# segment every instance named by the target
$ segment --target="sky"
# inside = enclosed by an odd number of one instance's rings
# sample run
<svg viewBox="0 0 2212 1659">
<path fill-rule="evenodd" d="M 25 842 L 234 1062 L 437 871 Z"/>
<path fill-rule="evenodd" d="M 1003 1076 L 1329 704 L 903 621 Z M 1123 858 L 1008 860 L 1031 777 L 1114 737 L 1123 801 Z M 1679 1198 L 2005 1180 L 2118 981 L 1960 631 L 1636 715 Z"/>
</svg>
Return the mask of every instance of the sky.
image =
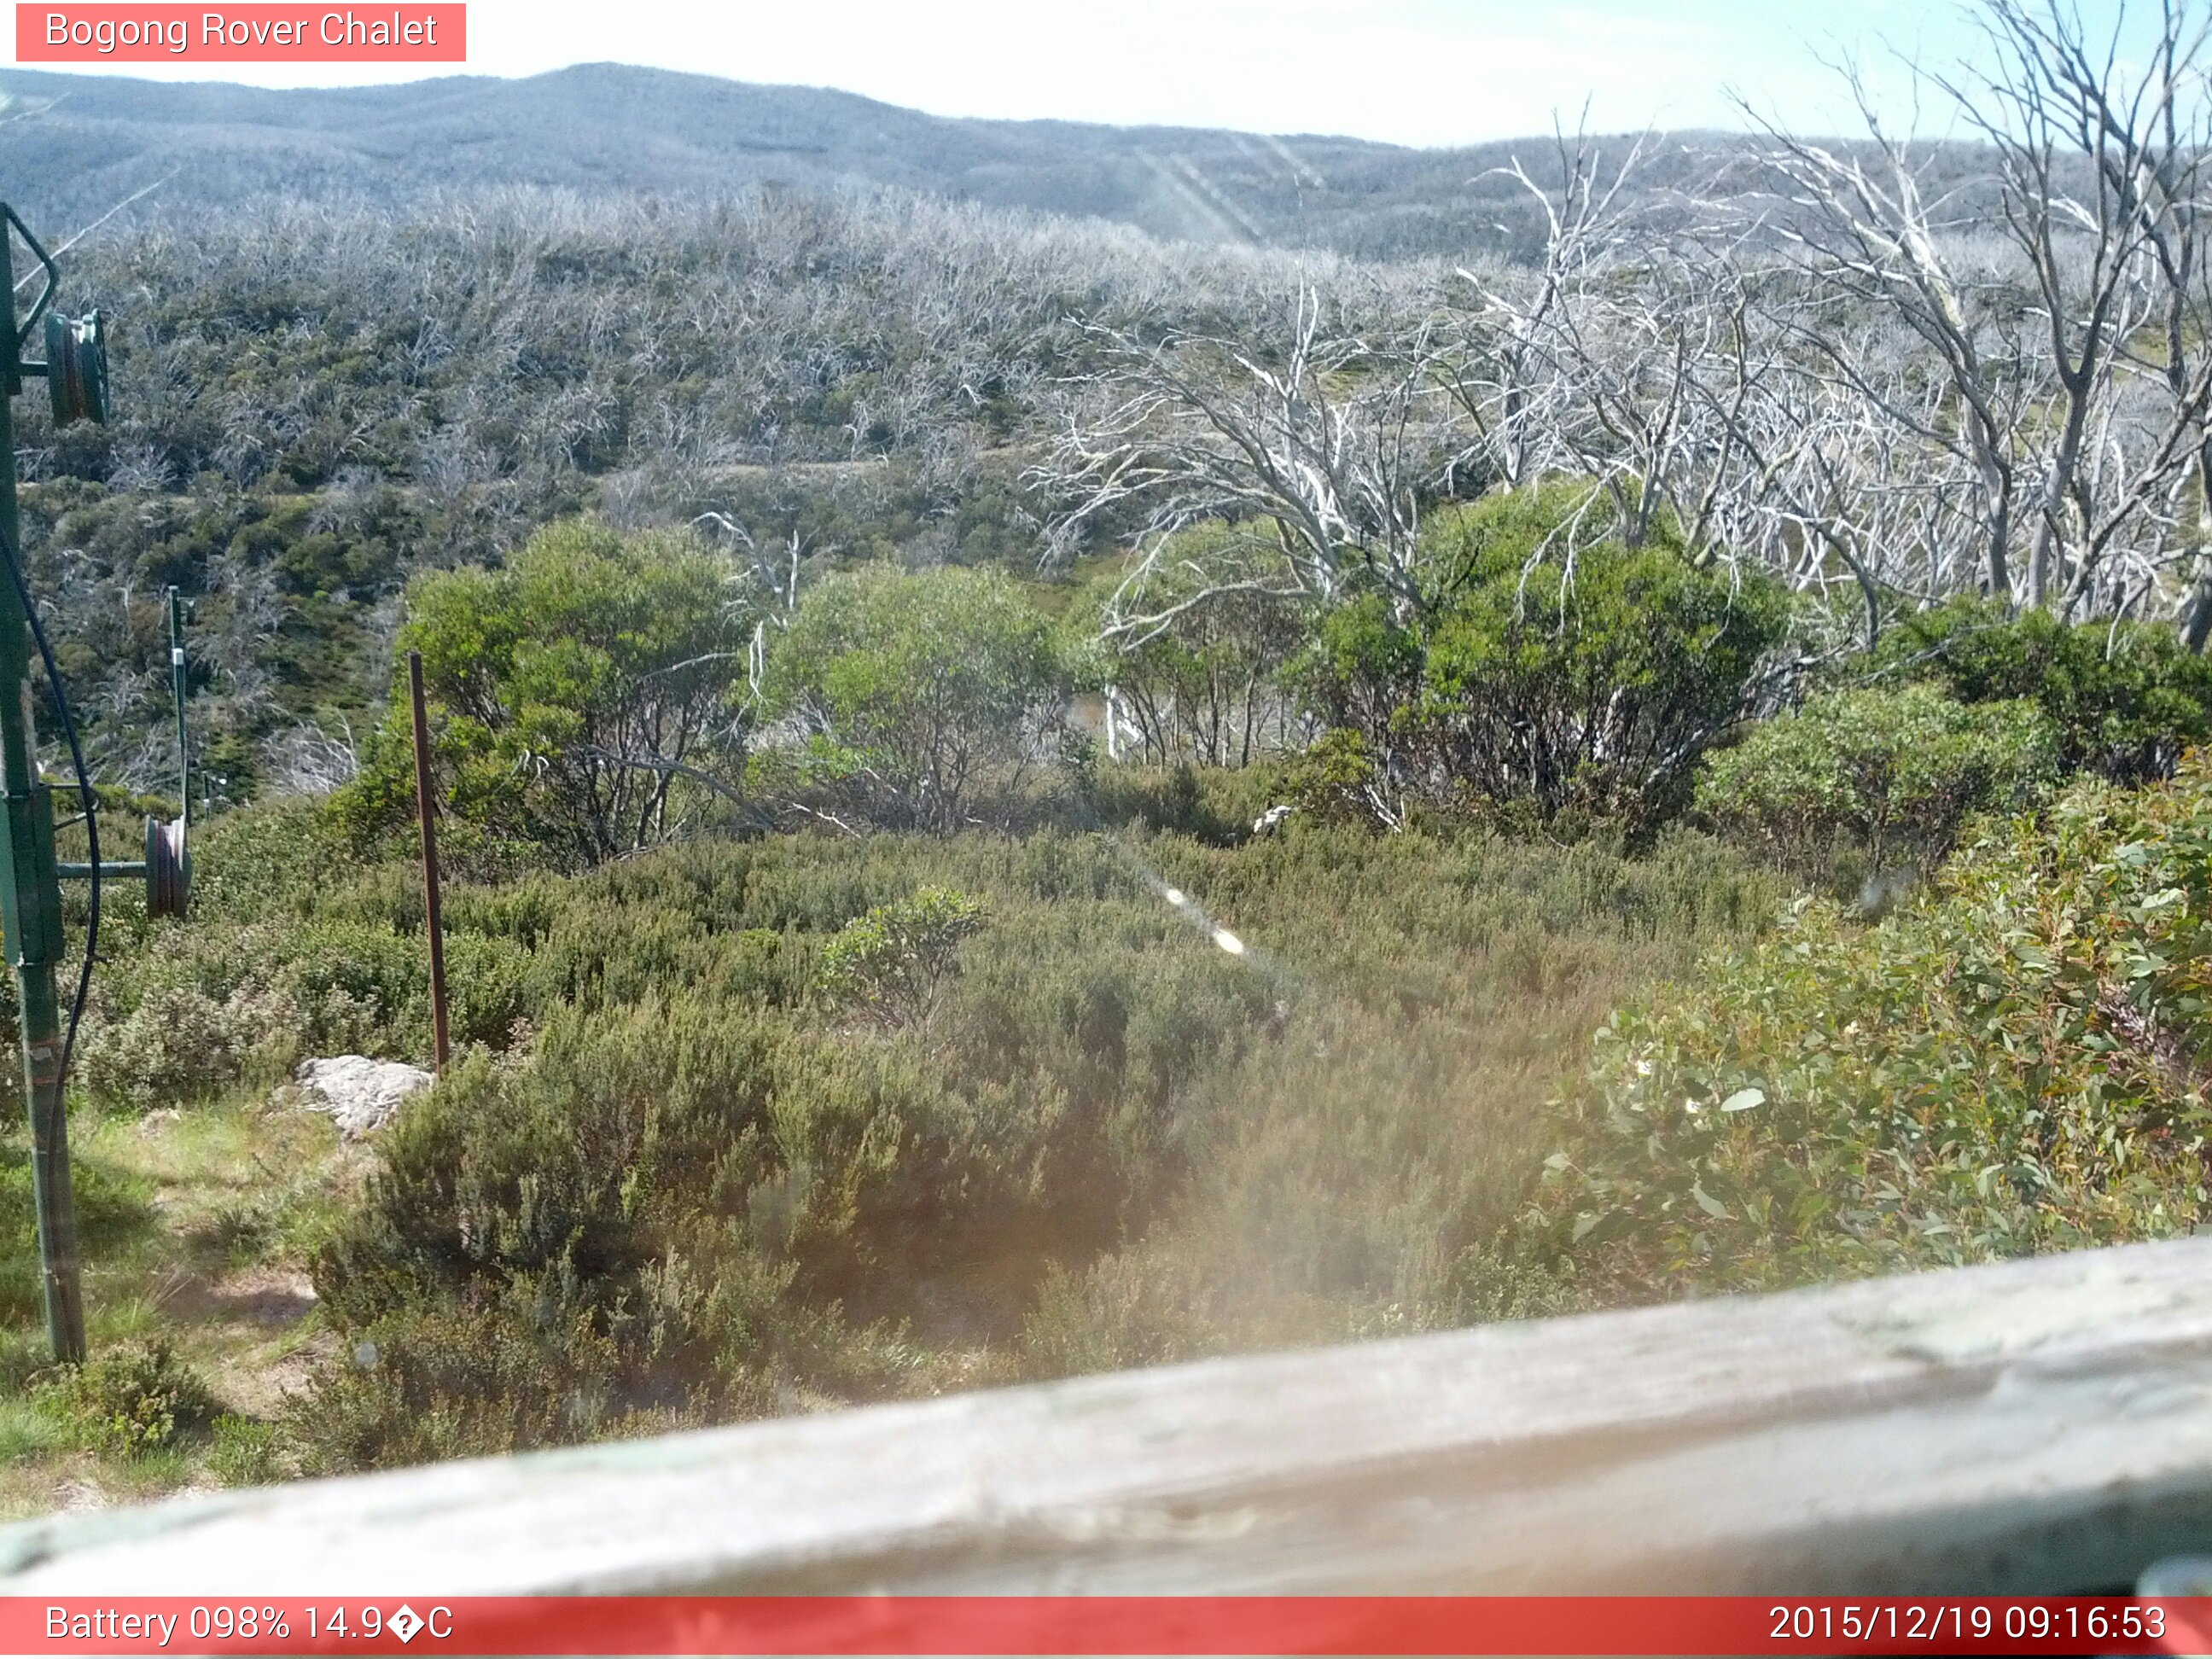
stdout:
<svg viewBox="0 0 2212 1659">
<path fill-rule="evenodd" d="M 830 86 L 937 114 L 1224 127 L 1259 131 L 1343 134 L 1419 146 L 1458 144 L 1549 130 L 1556 116 L 1572 126 L 1587 99 L 1593 128 L 1741 126 L 1732 92 L 1800 131 L 1839 131 L 1855 125 L 1821 57 L 1857 54 L 1881 82 L 1899 85 L 1893 51 L 1953 62 L 1972 45 L 1972 29 L 1952 0 L 469 0 L 470 72 L 517 77 L 583 62 L 618 61 L 760 82 Z M 291 86 L 383 81 L 456 72 L 450 67 L 131 65 L 117 72 Z M 2080 0 L 2086 16 L 2114 15 L 2121 0 Z"/>
</svg>

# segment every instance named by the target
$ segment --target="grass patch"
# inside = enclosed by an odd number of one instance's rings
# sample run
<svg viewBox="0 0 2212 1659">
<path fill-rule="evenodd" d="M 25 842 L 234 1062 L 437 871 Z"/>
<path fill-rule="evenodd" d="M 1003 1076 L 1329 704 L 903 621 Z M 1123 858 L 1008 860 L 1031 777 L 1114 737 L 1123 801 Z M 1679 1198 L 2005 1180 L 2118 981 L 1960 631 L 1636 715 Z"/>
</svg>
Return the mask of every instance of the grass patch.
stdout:
<svg viewBox="0 0 2212 1659">
<path fill-rule="evenodd" d="M 182 1110 L 117 1111 L 81 1097 L 75 1103 L 71 1149 L 84 1247 L 89 1365 L 74 1376 L 52 1367 L 36 1296 L 35 1234 L 27 1181 L 0 1186 L 0 1221 L 11 1244 L 1 1267 L 33 1289 L 15 1301 L 0 1334 L 0 1514 L 28 1515 L 64 1504 L 132 1501 L 196 1485 L 263 1480 L 285 1468 L 272 1421 L 320 1336 L 305 1265 L 342 1210 L 366 1160 L 341 1148 L 327 1120 L 235 1093 Z M 21 1130 L 0 1139 L 0 1170 L 27 1161 Z"/>
</svg>

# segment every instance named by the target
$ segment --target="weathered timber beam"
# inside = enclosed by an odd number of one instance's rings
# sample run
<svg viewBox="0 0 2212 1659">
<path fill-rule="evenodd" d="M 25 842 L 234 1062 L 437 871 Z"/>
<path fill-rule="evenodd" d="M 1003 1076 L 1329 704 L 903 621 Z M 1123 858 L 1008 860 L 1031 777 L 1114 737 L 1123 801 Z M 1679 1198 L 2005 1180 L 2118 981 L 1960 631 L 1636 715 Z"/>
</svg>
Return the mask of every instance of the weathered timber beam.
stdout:
<svg viewBox="0 0 2212 1659">
<path fill-rule="evenodd" d="M 2154 1558 L 2212 1546 L 2212 1238 L 2103 1250 L 1771 1297 L 1722 1300 L 1167 1368 L 498 1460 L 192 1498 L 131 1510 L 66 1514 L 0 1528 L 0 1589 L 7 1593 L 444 1594 L 592 1591 L 1218 1593 L 1645 1591 L 2030 1593 L 2128 1585 Z"/>
</svg>

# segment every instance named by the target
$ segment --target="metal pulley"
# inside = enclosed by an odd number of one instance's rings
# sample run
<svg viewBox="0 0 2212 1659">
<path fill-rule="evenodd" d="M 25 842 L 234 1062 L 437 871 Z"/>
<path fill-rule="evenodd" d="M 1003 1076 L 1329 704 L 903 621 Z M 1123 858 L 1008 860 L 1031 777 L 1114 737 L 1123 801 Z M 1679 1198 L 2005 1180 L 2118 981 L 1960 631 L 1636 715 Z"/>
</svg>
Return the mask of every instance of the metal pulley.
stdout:
<svg viewBox="0 0 2212 1659">
<path fill-rule="evenodd" d="M 100 312 L 95 309 L 76 319 L 49 313 L 44 319 L 47 378 L 54 425 L 61 427 L 83 418 L 104 424 L 108 415 L 108 374 L 104 331 Z"/>
<path fill-rule="evenodd" d="M 166 594 L 172 688 L 174 708 L 180 816 L 167 822 L 149 816 L 146 823 L 144 873 L 149 915 L 182 919 L 187 911 L 191 868 L 188 849 L 191 784 L 185 714 L 188 684 L 179 591 L 171 586 Z"/>
<path fill-rule="evenodd" d="M 166 821 L 149 816 L 146 821 L 144 866 L 146 902 L 149 916 L 181 918 L 185 915 L 189 896 L 191 869 L 187 842 L 187 821 L 183 817 Z"/>
<path fill-rule="evenodd" d="M 187 913 L 191 884 L 191 862 L 188 848 L 191 781 L 185 717 L 187 678 L 179 591 L 172 586 L 167 595 L 170 641 L 170 666 L 175 710 L 180 817 L 167 820 L 150 816 L 145 821 L 143 861 L 101 860 L 97 869 L 90 863 L 61 862 L 55 866 L 59 877 L 74 879 L 143 877 L 149 916 L 182 919 Z"/>
</svg>

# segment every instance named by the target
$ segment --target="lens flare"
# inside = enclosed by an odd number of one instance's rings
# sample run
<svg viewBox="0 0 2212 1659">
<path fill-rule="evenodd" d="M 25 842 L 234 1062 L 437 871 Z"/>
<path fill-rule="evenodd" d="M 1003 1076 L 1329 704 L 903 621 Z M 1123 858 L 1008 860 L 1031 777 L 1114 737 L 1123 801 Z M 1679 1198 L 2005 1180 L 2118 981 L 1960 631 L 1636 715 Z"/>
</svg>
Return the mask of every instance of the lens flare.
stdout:
<svg viewBox="0 0 2212 1659">
<path fill-rule="evenodd" d="M 1170 884 L 1136 849 L 1110 836 L 1108 841 L 1123 862 L 1144 884 L 1160 897 L 1182 920 L 1207 937 L 1211 943 L 1225 954 L 1274 974 L 1280 974 L 1280 967 L 1269 962 L 1264 955 L 1255 956 L 1242 937 L 1212 920 L 1196 897 L 1178 886 Z"/>
</svg>

